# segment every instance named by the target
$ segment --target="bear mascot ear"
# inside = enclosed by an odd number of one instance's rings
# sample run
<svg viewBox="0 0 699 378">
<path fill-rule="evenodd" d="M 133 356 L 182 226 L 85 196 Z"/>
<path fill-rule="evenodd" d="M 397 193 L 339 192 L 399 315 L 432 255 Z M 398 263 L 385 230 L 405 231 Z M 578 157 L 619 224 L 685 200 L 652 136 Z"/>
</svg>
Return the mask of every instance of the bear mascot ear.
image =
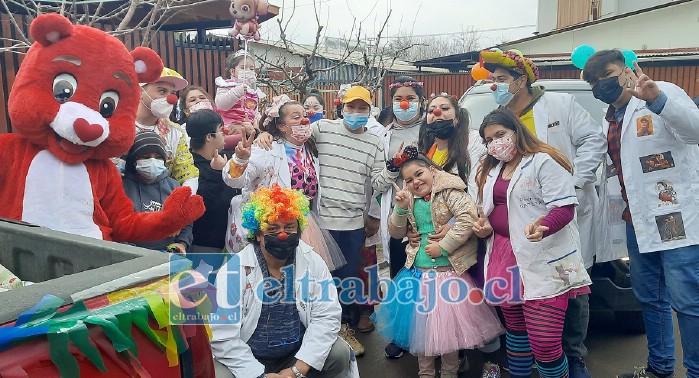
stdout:
<svg viewBox="0 0 699 378">
<path fill-rule="evenodd" d="M 134 60 L 134 67 L 140 83 L 150 83 L 155 81 L 161 76 L 164 66 L 162 61 L 158 55 L 151 49 L 143 47 L 136 47 L 131 53 Z"/>
<path fill-rule="evenodd" d="M 62 39 L 72 35 L 74 27 L 67 18 L 58 14 L 44 14 L 37 17 L 30 25 L 30 36 L 37 42 L 44 46 L 48 46 Z"/>
</svg>

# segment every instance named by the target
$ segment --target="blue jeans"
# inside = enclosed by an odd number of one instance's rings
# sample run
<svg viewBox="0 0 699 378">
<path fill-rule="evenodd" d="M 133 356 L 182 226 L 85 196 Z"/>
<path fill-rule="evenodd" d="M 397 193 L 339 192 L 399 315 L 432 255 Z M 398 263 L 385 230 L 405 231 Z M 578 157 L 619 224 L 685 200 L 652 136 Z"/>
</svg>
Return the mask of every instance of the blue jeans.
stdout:
<svg viewBox="0 0 699 378">
<path fill-rule="evenodd" d="M 361 229 L 341 231 L 328 230 L 329 232 L 340 248 L 347 262 L 347 264 L 333 272 L 333 276 L 342 279 L 358 276 L 358 270 L 360 258 L 360 252 L 365 239 L 365 232 L 363 227 Z"/>
<path fill-rule="evenodd" d="M 627 225 L 627 242 L 630 260 L 631 281 L 634 293 L 641 303 L 644 322 L 646 328 L 649 354 L 648 365 L 658 372 L 663 374 L 674 372 L 675 357 L 672 309 L 676 310 L 682 343 L 683 353 L 683 363 L 688 371 L 688 378 L 699 378 L 699 304 L 699 245 L 691 246 L 656 252 L 640 253 L 633 225 Z"/>
</svg>

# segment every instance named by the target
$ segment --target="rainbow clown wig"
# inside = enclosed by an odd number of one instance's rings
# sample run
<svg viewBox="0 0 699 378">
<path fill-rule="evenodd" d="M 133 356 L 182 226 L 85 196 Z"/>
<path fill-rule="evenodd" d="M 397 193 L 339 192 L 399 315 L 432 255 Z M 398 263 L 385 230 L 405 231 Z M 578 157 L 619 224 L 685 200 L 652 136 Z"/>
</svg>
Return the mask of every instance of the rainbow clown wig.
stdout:
<svg viewBox="0 0 699 378">
<path fill-rule="evenodd" d="M 242 219 L 242 226 L 248 230 L 248 238 L 252 239 L 257 231 L 265 232 L 269 224 L 278 221 L 288 222 L 292 220 L 298 220 L 299 224 L 299 231 L 303 230 L 307 223 L 306 216 L 309 212 L 309 202 L 305 195 L 300 191 L 286 188 L 282 188 L 277 184 L 273 184 L 271 188 L 260 188 L 251 194 L 251 199 L 243 206 Z"/>
</svg>

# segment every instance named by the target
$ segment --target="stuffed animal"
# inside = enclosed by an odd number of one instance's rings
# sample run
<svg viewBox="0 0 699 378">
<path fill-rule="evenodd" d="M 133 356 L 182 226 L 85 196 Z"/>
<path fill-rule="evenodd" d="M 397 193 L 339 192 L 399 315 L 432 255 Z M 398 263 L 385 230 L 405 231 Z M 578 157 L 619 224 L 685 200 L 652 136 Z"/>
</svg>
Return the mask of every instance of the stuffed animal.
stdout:
<svg viewBox="0 0 699 378">
<path fill-rule="evenodd" d="M 173 234 L 202 215 L 205 210 L 201 196 L 192 196 L 189 187 L 177 188 L 165 202 L 162 212 L 136 213 L 130 200 L 124 193 L 119 173 L 110 158 L 127 152 L 135 139 L 134 124 L 141 91 L 138 83 L 158 80 L 164 64 L 154 51 L 140 46 L 130 53 L 118 39 L 92 27 L 72 25 L 68 19 L 58 14 L 46 14 L 37 17 L 30 26 L 30 35 L 36 41 L 28 51 L 17 74 L 9 98 L 9 112 L 13 133 L 0 136 L 0 217 L 20 220 L 56 230 L 99 239 L 121 241 L 139 241 L 158 240 Z"/>
<path fill-rule="evenodd" d="M 256 41 L 260 41 L 259 25 L 258 20 L 259 16 L 266 14 L 268 11 L 269 6 L 267 0 L 232 0 L 230 7 L 230 13 L 234 20 L 235 20 L 234 27 L 229 33 L 232 37 L 240 36 L 248 40 L 252 38 Z"/>
</svg>

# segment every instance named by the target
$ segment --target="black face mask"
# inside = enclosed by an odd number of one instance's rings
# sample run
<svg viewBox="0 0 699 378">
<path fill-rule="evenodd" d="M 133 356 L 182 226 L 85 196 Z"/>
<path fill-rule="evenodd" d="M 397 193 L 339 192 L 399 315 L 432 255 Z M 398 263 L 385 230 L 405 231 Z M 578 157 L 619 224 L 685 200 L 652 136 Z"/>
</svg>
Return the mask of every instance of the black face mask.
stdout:
<svg viewBox="0 0 699 378">
<path fill-rule="evenodd" d="M 623 88 L 618 84 L 618 78 L 621 74 L 619 76 L 611 77 L 604 79 L 600 80 L 593 86 L 592 91 L 594 97 L 598 99 L 607 104 L 611 104 L 617 101 L 623 92 Z"/>
<path fill-rule="evenodd" d="M 435 120 L 434 122 L 427 125 L 426 130 L 427 133 L 439 139 L 445 140 L 450 138 L 456 130 L 453 120 Z"/>
<path fill-rule="evenodd" d="M 299 244 L 300 237 L 300 233 L 288 233 L 280 232 L 276 234 L 264 235 L 265 250 L 276 259 L 281 260 L 287 260 L 295 251 Z M 283 240 L 279 238 L 280 234 L 288 234 L 287 238 Z"/>
</svg>

